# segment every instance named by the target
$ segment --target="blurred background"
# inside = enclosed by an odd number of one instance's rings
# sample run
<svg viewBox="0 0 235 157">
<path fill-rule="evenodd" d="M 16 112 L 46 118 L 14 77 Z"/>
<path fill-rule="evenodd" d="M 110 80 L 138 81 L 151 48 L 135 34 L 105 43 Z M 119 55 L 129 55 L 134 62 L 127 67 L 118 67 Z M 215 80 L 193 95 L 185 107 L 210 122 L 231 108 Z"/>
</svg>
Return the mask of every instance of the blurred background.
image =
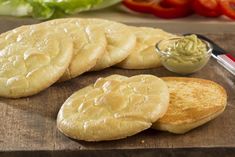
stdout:
<svg viewBox="0 0 235 157">
<path fill-rule="evenodd" d="M 49 0 L 0 0 L 0 33 L 25 24 L 29 24 L 38 23 L 42 21 L 58 18 L 70 17 L 93 18 L 101 18 L 113 20 L 125 23 L 130 25 L 158 27 L 170 32 L 177 33 L 195 32 L 196 33 L 226 33 L 235 32 L 235 0 L 122 0 Z"/>
</svg>

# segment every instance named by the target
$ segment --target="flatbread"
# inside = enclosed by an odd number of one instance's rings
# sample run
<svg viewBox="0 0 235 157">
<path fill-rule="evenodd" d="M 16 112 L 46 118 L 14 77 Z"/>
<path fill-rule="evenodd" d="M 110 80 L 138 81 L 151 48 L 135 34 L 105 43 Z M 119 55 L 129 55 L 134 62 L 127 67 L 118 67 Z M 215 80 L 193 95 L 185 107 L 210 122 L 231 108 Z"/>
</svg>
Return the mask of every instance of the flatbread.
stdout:
<svg viewBox="0 0 235 157">
<path fill-rule="evenodd" d="M 114 65 L 122 61 L 131 53 L 135 46 L 136 42 L 136 38 L 134 34 L 130 31 L 129 27 L 123 24 L 116 22 L 106 20 L 98 19 L 86 19 L 88 24 L 98 28 L 104 32 L 106 37 L 107 43 L 107 44 L 104 55 L 99 59 L 98 60 L 96 65 L 90 70 L 92 71 L 96 71 L 101 70 Z"/>
<path fill-rule="evenodd" d="M 69 64 L 71 60 L 73 51 L 73 46 L 71 38 L 64 33 L 54 27 L 34 25 L 32 26 L 26 26 L 20 27 L 6 33 L 0 35 L 0 66 L 1 64 L 0 73 L 0 96 L 5 97 L 12 98 L 16 98 L 28 96 L 33 95 L 43 90 L 51 85 L 55 82 L 62 76 Z"/>
<path fill-rule="evenodd" d="M 160 29 L 158 29 L 147 27 L 130 27 L 131 32 L 136 35 L 137 40 L 136 45 L 135 47 L 127 58 L 120 63 L 115 66 L 126 69 L 143 69 L 156 68 L 161 66 L 160 58 L 155 49 L 155 45 L 160 41 L 166 39 L 173 38 L 171 37 L 176 37 L 175 35 L 171 34 Z"/>
<path fill-rule="evenodd" d="M 117 75 L 113 75 L 106 78 L 100 78 L 95 83 L 76 92 L 68 98 L 59 111 L 57 119 L 57 126 L 60 131 L 71 138 L 88 141 L 99 141 L 121 139 L 138 133 L 148 128 L 158 119 L 163 116 L 167 109 L 169 101 L 169 93 L 166 84 L 160 79 L 152 75 L 142 75 L 134 76 L 129 78 L 124 76 Z"/>
<path fill-rule="evenodd" d="M 223 112 L 227 103 L 227 96 L 225 90 L 221 86 L 214 82 L 208 80 L 193 78 L 169 77 L 165 77 L 167 78 L 162 78 L 167 84 L 169 88 L 170 96 L 170 104 L 167 113 L 155 123 L 153 124 L 153 128 L 160 130 L 167 131 L 174 133 L 180 134 L 185 133 L 213 119 L 219 115 Z"/>
<path fill-rule="evenodd" d="M 64 74 L 59 81 L 63 81 L 68 80 L 72 78 L 74 78 L 86 72 L 96 65 L 97 60 L 104 54 L 107 43 L 105 35 L 105 33 L 96 27 L 93 26 L 89 24 L 89 20 L 85 19 L 75 18 L 69 18 L 65 19 L 58 19 L 47 22 L 41 24 L 48 24 L 54 26 L 61 29 L 67 33 L 69 35 L 70 35 L 73 40 L 74 48 L 74 52 L 73 58 L 69 66 Z"/>
</svg>

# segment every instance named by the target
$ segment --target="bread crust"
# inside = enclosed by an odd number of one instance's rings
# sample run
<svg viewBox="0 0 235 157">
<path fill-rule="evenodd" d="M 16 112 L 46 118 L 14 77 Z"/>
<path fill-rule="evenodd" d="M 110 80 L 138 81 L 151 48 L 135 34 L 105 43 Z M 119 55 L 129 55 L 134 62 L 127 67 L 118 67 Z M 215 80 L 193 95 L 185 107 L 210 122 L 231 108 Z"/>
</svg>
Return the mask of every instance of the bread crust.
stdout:
<svg viewBox="0 0 235 157">
<path fill-rule="evenodd" d="M 73 48 L 72 39 L 65 33 L 61 31 L 54 27 L 46 26 L 42 26 L 38 24 L 37 25 L 23 26 L 7 32 L 0 35 L 0 63 L 1 67 L 0 72 L 0 96 L 4 97 L 13 98 L 17 98 L 29 96 L 36 94 L 50 86 L 58 80 L 62 76 L 69 64 L 72 58 L 73 52 Z"/>
<path fill-rule="evenodd" d="M 162 40 L 172 38 L 177 36 L 172 34 L 171 34 L 160 29 L 148 27 L 138 27 L 130 26 L 130 30 L 136 37 L 137 38 L 135 48 L 133 49 L 128 57 L 120 63 L 115 66 L 125 69 L 143 69 L 156 68 L 161 66 L 160 56 L 156 53 L 155 47 L 156 43 Z"/>
<path fill-rule="evenodd" d="M 215 118 L 223 112 L 226 106 L 227 102 L 227 95 L 225 89 L 221 86 L 213 81 L 196 78 L 174 77 L 163 77 L 162 79 L 167 83 L 170 93 L 170 104 L 167 113 L 163 117 L 153 124 L 152 128 L 179 134 L 185 133 L 190 130 L 199 126 Z"/>
<path fill-rule="evenodd" d="M 73 43 L 73 56 L 69 66 L 64 74 L 60 79 L 59 82 L 68 80 L 76 77 L 88 71 L 93 67 L 95 66 L 98 59 L 101 58 L 105 51 L 105 49 L 107 45 L 107 43 L 104 31 L 101 30 L 93 25 L 90 24 L 89 19 L 73 18 L 67 18 L 63 19 L 59 19 L 48 21 L 40 24 L 43 25 L 55 26 L 59 29 L 61 29 L 61 31 L 65 31 L 72 39 Z"/>
<path fill-rule="evenodd" d="M 119 75 L 112 75 L 105 78 L 101 78 L 96 81 L 95 84 L 91 85 L 76 92 L 68 98 L 59 111 L 57 119 L 57 126 L 60 131 L 71 138 L 88 141 L 99 141 L 121 139 L 138 133 L 151 127 L 152 123 L 164 115 L 167 110 L 169 102 L 169 94 L 167 86 L 164 81 L 152 75 L 139 75 L 131 77 L 127 77 Z"/>
</svg>

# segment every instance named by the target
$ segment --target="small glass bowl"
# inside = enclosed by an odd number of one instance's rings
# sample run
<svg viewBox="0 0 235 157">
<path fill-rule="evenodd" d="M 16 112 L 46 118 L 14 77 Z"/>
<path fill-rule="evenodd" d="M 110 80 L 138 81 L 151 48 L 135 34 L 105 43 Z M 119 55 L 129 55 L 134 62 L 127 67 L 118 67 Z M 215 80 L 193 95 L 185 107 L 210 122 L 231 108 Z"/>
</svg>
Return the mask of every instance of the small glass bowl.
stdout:
<svg viewBox="0 0 235 157">
<path fill-rule="evenodd" d="M 173 44 L 180 39 L 183 39 L 179 37 L 177 38 L 173 38 L 165 40 L 162 40 L 156 44 L 156 50 L 159 55 L 160 55 L 160 59 L 164 67 L 170 71 L 180 74 L 185 75 L 193 73 L 200 70 L 201 69 L 206 65 L 209 60 L 211 56 L 212 50 L 213 50 L 211 44 L 208 42 L 204 40 L 200 39 L 205 44 L 207 48 L 207 52 L 206 52 L 203 57 L 202 55 L 194 56 L 195 60 L 191 58 L 193 57 L 191 56 L 186 56 L 182 57 L 179 55 L 172 55 L 171 51 L 168 47 L 169 44 Z"/>
</svg>

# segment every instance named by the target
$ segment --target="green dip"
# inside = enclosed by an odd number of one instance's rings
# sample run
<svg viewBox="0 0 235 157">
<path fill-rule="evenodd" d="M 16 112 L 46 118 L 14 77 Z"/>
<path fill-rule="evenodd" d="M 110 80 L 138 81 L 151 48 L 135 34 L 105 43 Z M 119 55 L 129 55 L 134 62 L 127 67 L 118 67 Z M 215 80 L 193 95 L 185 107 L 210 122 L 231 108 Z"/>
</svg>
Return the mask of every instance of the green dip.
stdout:
<svg viewBox="0 0 235 157">
<path fill-rule="evenodd" d="M 208 45 L 207 45 L 195 35 L 191 35 L 180 38 L 173 42 L 168 44 L 165 48 L 167 48 L 165 50 L 167 53 L 167 55 L 162 55 L 162 62 L 165 67 L 169 70 L 178 73 L 183 74 L 187 74 L 192 73 L 201 69 L 208 61 L 210 57 L 210 54 L 208 54 Z"/>
</svg>

